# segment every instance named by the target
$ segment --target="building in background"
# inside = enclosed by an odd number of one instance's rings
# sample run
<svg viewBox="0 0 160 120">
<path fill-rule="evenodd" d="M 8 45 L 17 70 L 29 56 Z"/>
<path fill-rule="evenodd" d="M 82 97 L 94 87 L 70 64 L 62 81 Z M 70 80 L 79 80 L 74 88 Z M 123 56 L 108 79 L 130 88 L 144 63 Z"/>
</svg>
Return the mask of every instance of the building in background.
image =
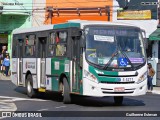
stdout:
<svg viewBox="0 0 160 120">
<path fill-rule="evenodd" d="M 12 31 L 17 28 L 26 28 L 31 26 L 32 24 L 31 20 L 32 4 L 32 0 L 0 0 L 0 9 L 1 7 L 0 14 L 0 53 L 2 49 L 2 46 L 7 46 L 7 49 L 10 54 L 11 52 L 11 43 Z M 26 3 L 27 1 L 27 5 Z"/>
<path fill-rule="evenodd" d="M 113 1 L 111 0 L 46 0 L 46 11 L 45 24 L 53 24 L 66 22 L 66 21 L 74 19 L 89 20 L 97 20 L 108 21 L 112 21 L 112 11 Z"/>
<path fill-rule="evenodd" d="M 32 0 L 32 6 L 33 4 L 32 11 L 32 15 L 31 13 L 32 19 L 32 26 L 34 27 L 44 25 L 45 21 L 46 6 L 46 0 Z M 26 1 L 27 3 L 27 0 Z"/>
</svg>

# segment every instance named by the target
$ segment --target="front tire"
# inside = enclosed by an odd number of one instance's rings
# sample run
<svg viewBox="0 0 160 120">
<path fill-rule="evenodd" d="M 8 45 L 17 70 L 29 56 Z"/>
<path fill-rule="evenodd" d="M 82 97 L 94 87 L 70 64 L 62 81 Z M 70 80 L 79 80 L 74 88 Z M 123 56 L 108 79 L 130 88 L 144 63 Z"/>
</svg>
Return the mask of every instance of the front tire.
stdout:
<svg viewBox="0 0 160 120">
<path fill-rule="evenodd" d="M 27 77 L 26 81 L 27 93 L 28 97 L 32 98 L 36 96 L 37 92 L 33 87 L 33 82 L 31 74 L 30 73 Z"/>
<path fill-rule="evenodd" d="M 123 101 L 123 96 L 116 96 L 115 95 L 114 100 L 115 105 L 122 105 Z"/>
<path fill-rule="evenodd" d="M 63 88 L 62 92 L 63 96 L 63 102 L 64 104 L 68 104 L 71 103 L 70 89 L 69 86 L 68 82 L 66 78 L 63 78 Z"/>
</svg>

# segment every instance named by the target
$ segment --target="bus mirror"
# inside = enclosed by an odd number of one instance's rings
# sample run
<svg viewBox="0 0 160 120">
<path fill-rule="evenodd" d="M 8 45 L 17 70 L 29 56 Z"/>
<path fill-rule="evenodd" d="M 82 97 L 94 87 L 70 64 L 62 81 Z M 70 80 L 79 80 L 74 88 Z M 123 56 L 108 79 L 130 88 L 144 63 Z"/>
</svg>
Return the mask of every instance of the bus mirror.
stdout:
<svg viewBox="0 0 160 120">
<path fill-rule="evenodd" d="M 148 47 L 148 42 L 147 38 L 144 39 L 145 49 L 149 48 Z"/>
<path fill-rule="evenodd" d="M 145 30 L 140 30 L 142 31 L 142 35 L 144 40 L 144 46 L 146 50 L 148 47 L 148 42 L 146 37 L 146 33 Z"/>
</svg>

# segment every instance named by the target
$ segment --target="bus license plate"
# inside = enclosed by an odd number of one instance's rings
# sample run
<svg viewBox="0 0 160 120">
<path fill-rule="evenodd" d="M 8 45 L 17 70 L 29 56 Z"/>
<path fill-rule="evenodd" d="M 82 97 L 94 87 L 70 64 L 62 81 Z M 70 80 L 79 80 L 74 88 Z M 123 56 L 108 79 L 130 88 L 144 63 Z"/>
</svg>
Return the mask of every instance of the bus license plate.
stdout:
<svg viewBox="0 0 160 120">
<path fill-rule="evenodd" d="M 115 87 L 114 90 L 114 92 L 124 92 L 125 91 L 124 87 Z"/>
</svg>

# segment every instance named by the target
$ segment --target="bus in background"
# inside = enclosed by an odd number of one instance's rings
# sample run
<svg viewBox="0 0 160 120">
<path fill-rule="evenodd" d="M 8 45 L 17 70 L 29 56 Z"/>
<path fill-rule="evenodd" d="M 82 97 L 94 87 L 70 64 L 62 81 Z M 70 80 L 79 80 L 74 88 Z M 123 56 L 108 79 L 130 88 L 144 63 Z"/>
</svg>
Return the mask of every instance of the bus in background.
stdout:
<svg viewBox="0 0 160 120">
<path fill-rule="evenodd" d="M 72 20 L 66 23 L 60 24 L 42 26 L 42 27 L 23 29 L 18 29 L 13 31 L 12 50 L 12 66 L 11 70 L 12 78 L 12 82 L 18 86 L 22 86 L 27 88 L 27 95 L 30 97 L 35 97 L 40 92 L 53 91 L 57 91 L 62 93 L 64 103 L 71 103 L 71 94 L 78 94 L 80 95 L 98 97 L 113 96 L 115 104 L 121 105 L 123 101 L 123 96 L 132 96 L 145 95 L 147 88 L 147 62 L 145 50 L 145 43 L 142 30 L 138 27 L 120 23 L 96 21 Z"/>
</svg>

